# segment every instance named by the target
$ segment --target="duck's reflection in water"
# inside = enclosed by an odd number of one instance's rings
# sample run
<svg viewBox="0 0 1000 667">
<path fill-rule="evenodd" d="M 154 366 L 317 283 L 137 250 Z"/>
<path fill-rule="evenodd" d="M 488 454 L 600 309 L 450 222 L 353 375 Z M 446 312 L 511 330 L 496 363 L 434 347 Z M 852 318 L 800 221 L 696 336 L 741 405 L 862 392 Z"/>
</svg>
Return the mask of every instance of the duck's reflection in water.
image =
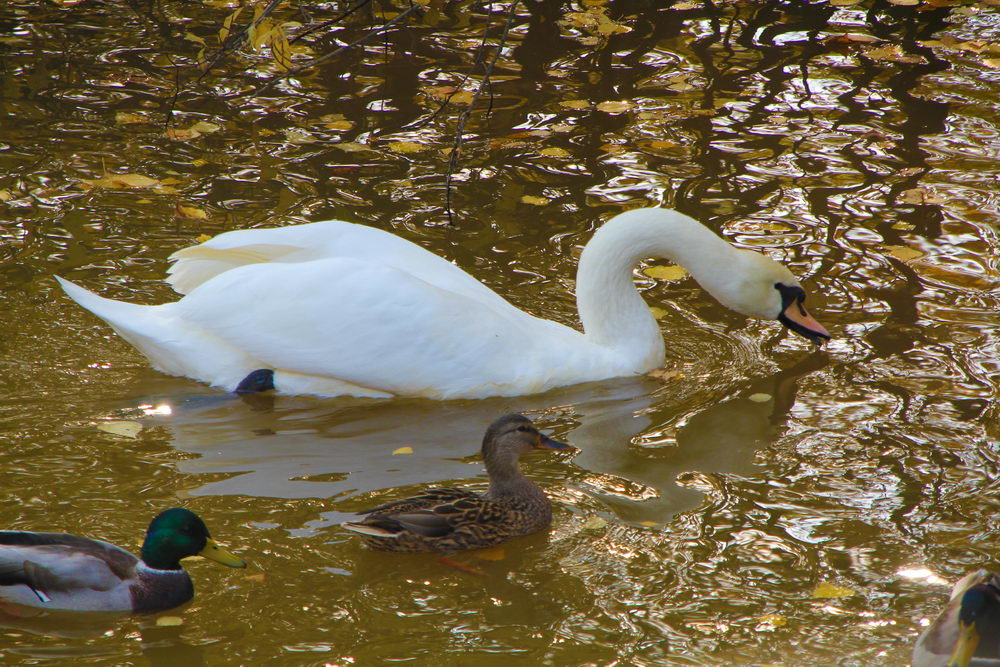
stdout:
<svg viewBox="0 0 1000 667">
<path fill-rule="evenodd" d="M 74 662 L 106 659 L 111 664 L 124 664 L 131 656 L 121 655 L 121 643 L 106 639 L 124 633 L 137 632 L 139 640 L 139 649 L 152 667 L 198 667 L 205 664 L 202 647 L 186 642 L 182 637 L 183 628 L 175 625 L 159 626 L 156 620 L 164 615 L 138 617 L 117 613 L 48 611 L 2 602 L 0 606 L 0 638 L 14 636 L 19 637 L 16 648 L 6 648 L 3 653 L 29 660 Z M 35 635 L 39 637 L 35 646 L 24 635 Z"/>
<path fill-rule="evenodd" d="M 171 411 L 159 410 L 150 420 L 171 430 L 175 448 L 198 456 L 176 463 L 183 473 L 216 475 L 216 480 L 188 490 L 193 495 L 242 495 L 285 498 L 330 498 L 330 507 L 344 510 L 324 513 L 322 523 L 340 522 L 371 501 L 376 491 L 418 485 L 441 484 L 485 476 L 477 455 L 485 427 L 503 413 L 523 412 L 543 429 L 581 449 L 568 468 L 565 461 L 529 461 L 533 475 L 548 487 L 566 485 L 581 490 L 624 520 L 665 522 L 675 514 L 698 506 L 702 494 L 676 483 L 678 474 L 691 472 L 751 474 L 755 451 L 773 440 L 795 400 L 797 379 L 828 364 L 825 354 L 812 354 L 791 368 L 728 389 L 729 399 L 714 403 L 712 390 L 683 391 L 683 383 L 676 384 L 680 400 L 663 399 L 663 384 L 647 377 L 620 379 L 562 389 L 535 396 L 466 401 L 319 399 L 258 395 L 246 399 L 215 393 L 181 394 L 180 386 L 190 392 L 191 384 L 177 379 L 177 391 L 164 391 L 164 381 L 157 382 L 159 393 Z M 646 433 L 673 433 L 650 445 Z"/>
</svg>

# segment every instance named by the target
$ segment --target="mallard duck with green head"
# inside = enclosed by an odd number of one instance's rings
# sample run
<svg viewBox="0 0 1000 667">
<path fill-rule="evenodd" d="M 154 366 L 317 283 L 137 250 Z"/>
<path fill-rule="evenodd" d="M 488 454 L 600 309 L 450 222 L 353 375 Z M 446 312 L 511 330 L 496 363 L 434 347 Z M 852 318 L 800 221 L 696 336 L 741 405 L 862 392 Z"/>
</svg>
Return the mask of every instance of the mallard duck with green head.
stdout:
<svg viewBox="0 0 1000 667">
<path fill-rule="evenodd" d="M 913 651 L 912 667 L 1000 667 L 1000 576 L 985 570 L 978 570 L 967 575 L 954 586 L 949 603 L 934 621 L 921 634 Z"/>
<path fill-rule="evenodd" d="M 453 488 L 431 489 L 417 495 L 388 503 L 360 512 L 366 518 L 342 524 L 346 528 L 364 535 L 369 546 L 375 550 L 401 552 L 450 552 L 491 547 L 512 538 L 541 530 L 550 523 L 552 514 L 549 498 L 541 488 L 522 474 L 518 463 L 520 456 L 533 449 L 572 450 L 572 446 L 554 440 L 539 431 L 529 419 L 521 415 L 513 414 L 502 417 L 489 426 L 483 439 L 482 454 L 490 481 L 488 490 L 481 495 L 468 490 Z"/>
<path fill-rule="evenodd" d="M 194 597 L 193 583 L 179 561 L 186 557 L 199 555 L 231 567 L 246 567 L 246 563 L 221 547 L 212 539 L 204 522 L 193 512 L 179 507 L 162 511 L 150 523 L 139 558 L 119 547 L 104 541 L 69 534 L 16 531 L 0 531 L 0 600 L 33 607 L 57 610 L 153 613 L 179 606 Z"/>
</svg>

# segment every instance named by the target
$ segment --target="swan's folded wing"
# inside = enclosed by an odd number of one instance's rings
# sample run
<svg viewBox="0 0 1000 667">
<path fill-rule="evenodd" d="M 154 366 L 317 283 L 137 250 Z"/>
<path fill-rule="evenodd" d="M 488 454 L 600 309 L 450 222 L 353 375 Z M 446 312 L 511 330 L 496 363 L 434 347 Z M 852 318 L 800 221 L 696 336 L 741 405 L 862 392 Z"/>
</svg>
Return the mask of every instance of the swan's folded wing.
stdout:
<svg viewBox="0 0 1000 667">
<path fill-rule="evenodd" d="M 170 314 L 237 348 L 279 374 L 283 372 L 331 378 L 393 394 L 436 397 L 526 393 L 547 388 L 547 368 L 558 369 L 562 342 L 581 335 L 566 327 L 529 316 L 499 298 L 492 305 L 434 285 L 394 267 L 356 259 L 336 258 L 299 263 L 265 263 L 236 268 L 212 279 L 170 308 Z"/>
<path fill-rule="evenodd" d="M 394 267 L 426 282 L 487 303 L 504 302 L 502 298 L 454 264 L 403 238 L 373 227 L 340 221 L 333 220 L 274 228 L 238 230 L 223 233 L 198 245 L 179 250 L 171 255 L 167 281 L 178 293 L 188 294 L 200 285 L 225 272 L 246 265 L 276 262 L 293 263 L 336 258 L 356 259 Z"/>
</svg>

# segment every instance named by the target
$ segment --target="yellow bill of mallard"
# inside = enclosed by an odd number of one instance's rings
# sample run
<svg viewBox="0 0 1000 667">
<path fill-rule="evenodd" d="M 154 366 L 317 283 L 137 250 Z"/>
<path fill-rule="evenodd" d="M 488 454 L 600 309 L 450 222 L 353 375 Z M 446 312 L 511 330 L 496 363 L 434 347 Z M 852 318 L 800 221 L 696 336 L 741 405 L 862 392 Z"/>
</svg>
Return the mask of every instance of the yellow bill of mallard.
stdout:
<svg viewBox="0 0 1000 667">
<path fill-rule="evenodd" d="M 247 563 L 220 546 L 213 538 L 208 538 L 204 548 L 198 555 L 230 567 L 239 568 L 245 568 Z"/>
<path fill-rule="evenodd" d="M 980 641 L 980 636 L 976 629 L 975 624 L 966 624 L 960 621 L 959 623 L 960 629 L 958 640 L 955 648 L 949 659 L 948 667 L 967 667 L 974 655 Z"/>
</svg>

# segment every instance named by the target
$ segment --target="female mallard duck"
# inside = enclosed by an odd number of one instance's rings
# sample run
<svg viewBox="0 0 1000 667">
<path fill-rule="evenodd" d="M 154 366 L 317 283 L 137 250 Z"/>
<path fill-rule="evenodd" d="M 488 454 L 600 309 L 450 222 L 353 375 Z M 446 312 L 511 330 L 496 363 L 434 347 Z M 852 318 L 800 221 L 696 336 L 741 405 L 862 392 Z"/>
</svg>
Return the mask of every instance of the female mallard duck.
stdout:
<svg viewBox="0 0 1000 667">
<path fill-rule="evenodd" d="M 664 257 L 686 268 L 701 286 L 726 306 L 750 317 L 776 320 L 816 344 L 830 335 L 804 308 L 805 293 L 789 270 L 759 252 L 737 249 L 698 222 L 676 211 L 646 207 L 617 215 L 601 227 L 582 251 L 576 281 L 578 309 L 584 332 L 522 312 L 452 263 L 392 234 L 357 224 L 330 221 L 279 228 L 232 231 L 173 254 L 168 282 L 185 297 L 174 303 L 146 307 L 102 298 L 66 280 L 59 279 L 68 296 L 103 319 L 163 372 L 186 376 L 232 390 L 277 389 L 280 393 L 381 397 L 480 398 L 534 393 L 565 385 L 642 374 L 663 365 L 665 348 L 661 330 L 633 283 L 633 269 L 644 257 Z"/>
<path fill-rule="evenodd" d="M 544 491 L 521 473 L 518 463 L 519 456 L 534 448 L 561 450 L 574 449 L 569 445 L 555 441 L 538 431 L 528 418 L 516 414 L 503 416 L 488 427 L 482 446 L 482 454 L 490 481 L 489 489 L 482 495 L 456 488 L 431 489 L 415 496 L 387 503 L 359 513 L 367 516 L 363 520 L 341 524 L 346 528 L 365 535 L 367 545 L 376 550 L 402 552 L 449 552 L 490 547 L 517 536 L 525 535 L 544 529 L 551 522 L 551 504 Z"/>
<path fill-rule="evenodd" d="M 912 667 L 1000 667 L 1000 576 L 984 570 L 979 570 L 971 573 L 954 585 L 949 603 L 934 621 L 919 637 L 912 656 Z"/>
<path fill-rule="evenodd" d="M 67 534 L 12 531 L 0 531 L 0 600 L 38 608 L 80 611 L 102 611 L 152 613 L 166 610 L 187 602 L 193 597 L 193 584 L 179 561 L 188 556 L 200 555 L 231 567 L 246 567 L 245 562 L 218 546 L 211 537 L 202 519 L 188 509 L 174 508 L 160 513 L 149 525 L 139 559 L 125 550 L 106 542 Z"/>
</svg>

